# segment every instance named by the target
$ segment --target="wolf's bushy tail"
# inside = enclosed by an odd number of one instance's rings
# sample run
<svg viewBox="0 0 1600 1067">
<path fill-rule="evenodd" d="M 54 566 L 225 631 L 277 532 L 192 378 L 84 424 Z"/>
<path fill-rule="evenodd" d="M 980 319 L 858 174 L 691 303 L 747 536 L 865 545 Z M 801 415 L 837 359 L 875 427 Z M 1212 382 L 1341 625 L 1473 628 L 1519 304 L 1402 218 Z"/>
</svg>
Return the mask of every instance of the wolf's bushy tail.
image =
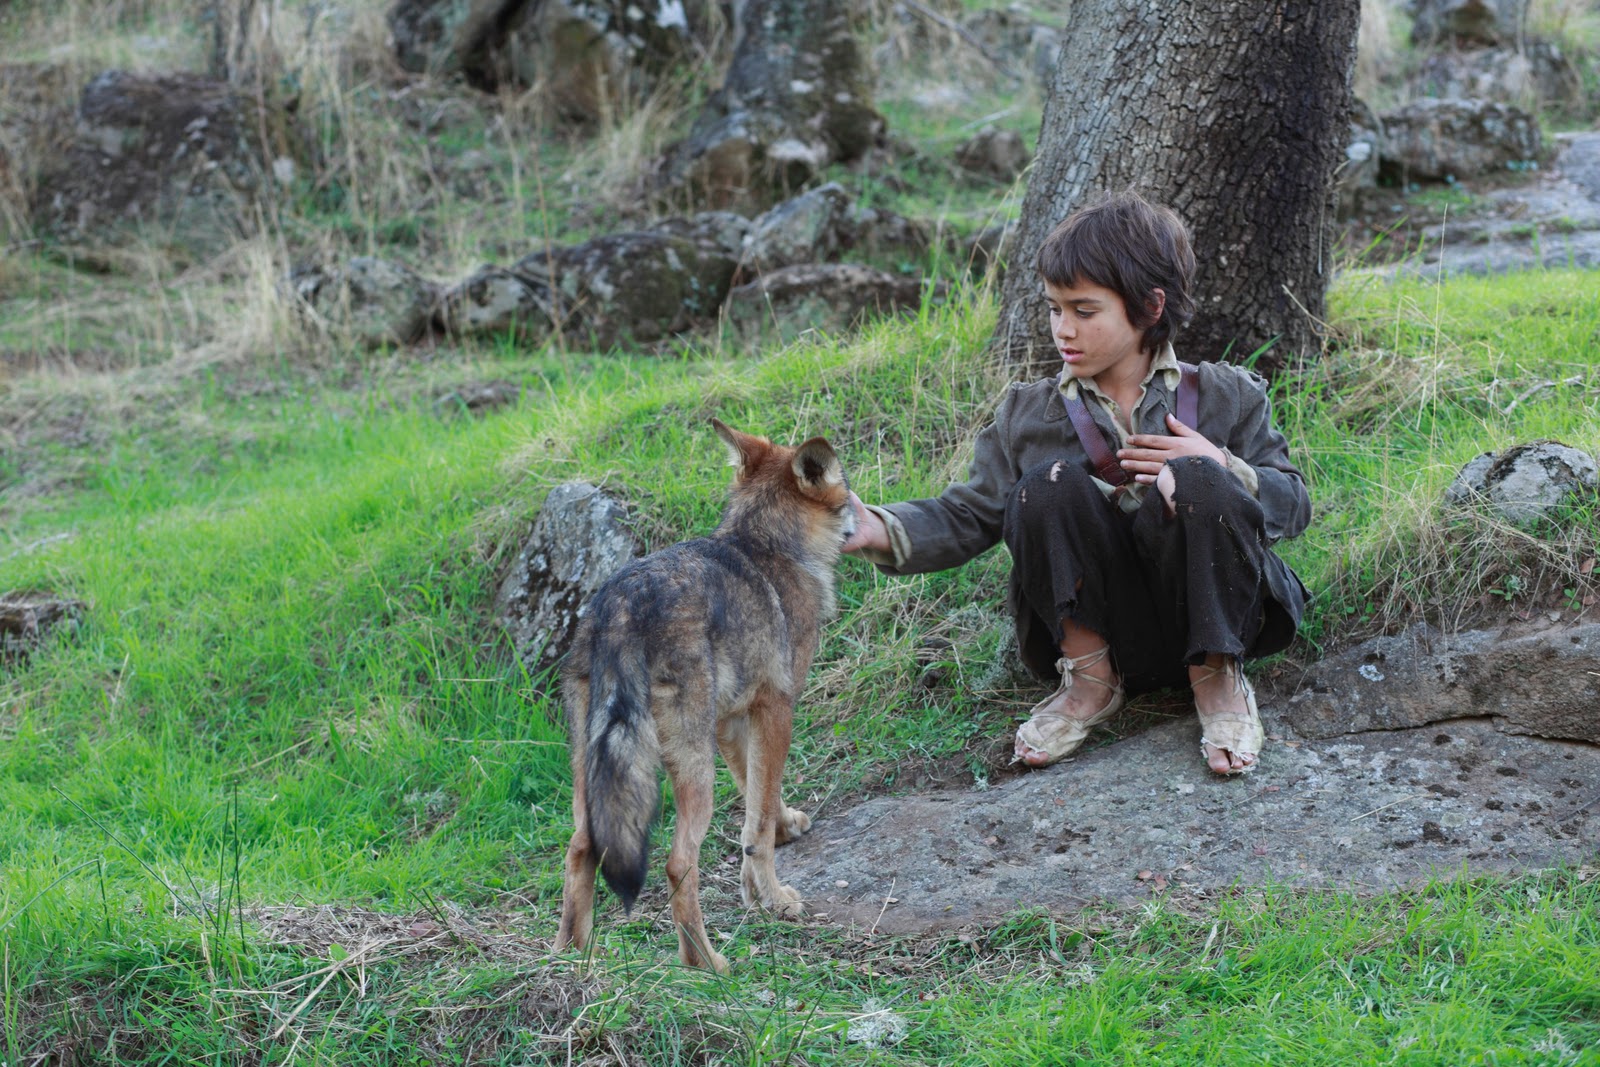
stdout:
<svg viewBox="0 0 1600 1067">
<path fill-rule="evenodd" d="M 656 771 L 660 764 L 660 748 L 649 703 L 648 674 L 642 651 L 636 648 L 607 649 L 615 655 L 597 655 L 591 670 L 589 704 L 586 717 L 586 815 L 589 835 L 606 883 L 629 910 L 641 891 L 647 871 L 650 829 L 658 813 L 660 794 Z"/>
</svg>

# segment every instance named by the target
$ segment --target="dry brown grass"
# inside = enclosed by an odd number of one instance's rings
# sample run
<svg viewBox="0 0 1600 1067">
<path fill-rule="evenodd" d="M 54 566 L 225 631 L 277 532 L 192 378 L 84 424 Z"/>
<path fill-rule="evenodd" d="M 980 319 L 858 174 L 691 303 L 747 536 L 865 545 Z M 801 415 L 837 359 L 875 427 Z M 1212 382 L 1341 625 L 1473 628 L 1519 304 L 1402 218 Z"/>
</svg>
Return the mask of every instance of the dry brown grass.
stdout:
<svg viewBox="0 0 1600 1067">
<path fill-rule="evenodd" d="M 1397 0 L 1361 0 L 1361 8 L 1356 66 L 1354 73 L 1354 89 L 1357 97 L 1377 107 L 1385 103 L 1391 88 L 1404 75 L 1406 38 L 1409 33 L 1410 20 Z"/>
<path fill-rule="evenodd" d="M 1526 31 L 1532 37 L 1554 41 L 1571 54 L 1592 56 L 1600 50 L 1600 8 L 1591 0 L 1529 0 Z"/>
</svg>

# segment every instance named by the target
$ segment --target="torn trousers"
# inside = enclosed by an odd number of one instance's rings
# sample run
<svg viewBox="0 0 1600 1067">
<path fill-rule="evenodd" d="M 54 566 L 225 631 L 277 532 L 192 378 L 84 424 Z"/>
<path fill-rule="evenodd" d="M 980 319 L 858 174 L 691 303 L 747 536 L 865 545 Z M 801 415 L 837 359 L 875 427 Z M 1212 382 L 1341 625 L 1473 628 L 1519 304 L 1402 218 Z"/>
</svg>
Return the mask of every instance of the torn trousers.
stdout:
<svg viewBox="0 0 1600 1067">
<path fill-rule="evenodd" d="M 1027 472 L 1012 489 L 1005 513 L 1003 537 L 1013 559 L 1009 598 L 1022 660 L 1040 678 L 1055 679 L 1064 618 L 1104 636 L 1129 692 L 1188 685 L 1187 665 L 1202 663 L 1209 652 L 1255 658 L 1287 648 L 1303 613 L 1307 593 L 1298 578 L 1267 546 L 1260 505 L 1223 466 L 1203 457 L 1184 457 L 1167 462 L 1175 481 L 1175 515 L 1168 516 L 1163 496 L 1152 486 L 1135 512 L 1125 512 L 1108 498 L 1081 465 L 1045 463 Z"/>
</svg>

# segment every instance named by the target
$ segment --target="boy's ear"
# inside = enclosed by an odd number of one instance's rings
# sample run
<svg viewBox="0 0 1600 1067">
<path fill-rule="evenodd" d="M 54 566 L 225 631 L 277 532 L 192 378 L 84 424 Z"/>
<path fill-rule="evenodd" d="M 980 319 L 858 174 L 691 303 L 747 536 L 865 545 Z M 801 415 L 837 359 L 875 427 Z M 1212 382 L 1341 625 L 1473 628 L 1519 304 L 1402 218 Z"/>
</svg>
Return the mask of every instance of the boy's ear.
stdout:
<svg viewBox="0 0 1600 1067">
<path fill-rule="evenodd" d="M 792 461 L 792 468 L 801 490 L 809 495 L 822 495 L 845 484 L 845 479 L 841 463 L 828 441 L 821 437 L 813 437 L 799 446 Z"/>
<path fill-rule="evenodd" d="M 766 438 L 751 435 L 735 430 L 713 417 L 709 420 L 718 435 L 729 449 L 729 465 L 739 468 L 739 476 L 744 477 L 754 470 L 762 458 L 772 446 Z"/>
<path fill-rule="evenodd" d="M 1164 310 L 1166 297 L 1163 289 L 1156 287 L 1151 290 L 1145 304 L 1148 320 L 1152 325 L 1159 320 L 1161 315 Z"/>
</svg>

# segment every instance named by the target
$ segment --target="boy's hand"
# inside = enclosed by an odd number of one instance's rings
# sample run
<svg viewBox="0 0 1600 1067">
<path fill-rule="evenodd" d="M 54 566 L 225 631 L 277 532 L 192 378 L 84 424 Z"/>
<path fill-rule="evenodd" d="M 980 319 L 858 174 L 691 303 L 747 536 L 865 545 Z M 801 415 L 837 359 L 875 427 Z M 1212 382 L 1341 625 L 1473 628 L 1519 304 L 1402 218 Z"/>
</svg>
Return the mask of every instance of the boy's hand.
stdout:
<svg viewBox="0 0 1600 1067">
<path fill-rule="evenodd" d="M 1118 450 L 1117 457 L 1124 469 L 1134 476 L 1135 482 L 1152 485 L 1168 460 L 1185 456 L 1205 456 L 1226 467 L 1226 458 L 1219 448 L 1195 430 L 1183 424 L 1174 415 L 1168 414 L 1167 423 L 1173 436 L 1142 434 L 1131 435 L 1128 439 L 1129 447 Z"/>
<path fill-rule="evenodd" d="M 891 549 L 887 528 L 881 519 L 867 509 L 857 495 L 852 491 L 849 495 L 849 500 L 856 517 L 856 531 L 842 544 L 841 551 L 851 555 L 862 549 L 874 549 L 887 552 Z"/>
</svg>

